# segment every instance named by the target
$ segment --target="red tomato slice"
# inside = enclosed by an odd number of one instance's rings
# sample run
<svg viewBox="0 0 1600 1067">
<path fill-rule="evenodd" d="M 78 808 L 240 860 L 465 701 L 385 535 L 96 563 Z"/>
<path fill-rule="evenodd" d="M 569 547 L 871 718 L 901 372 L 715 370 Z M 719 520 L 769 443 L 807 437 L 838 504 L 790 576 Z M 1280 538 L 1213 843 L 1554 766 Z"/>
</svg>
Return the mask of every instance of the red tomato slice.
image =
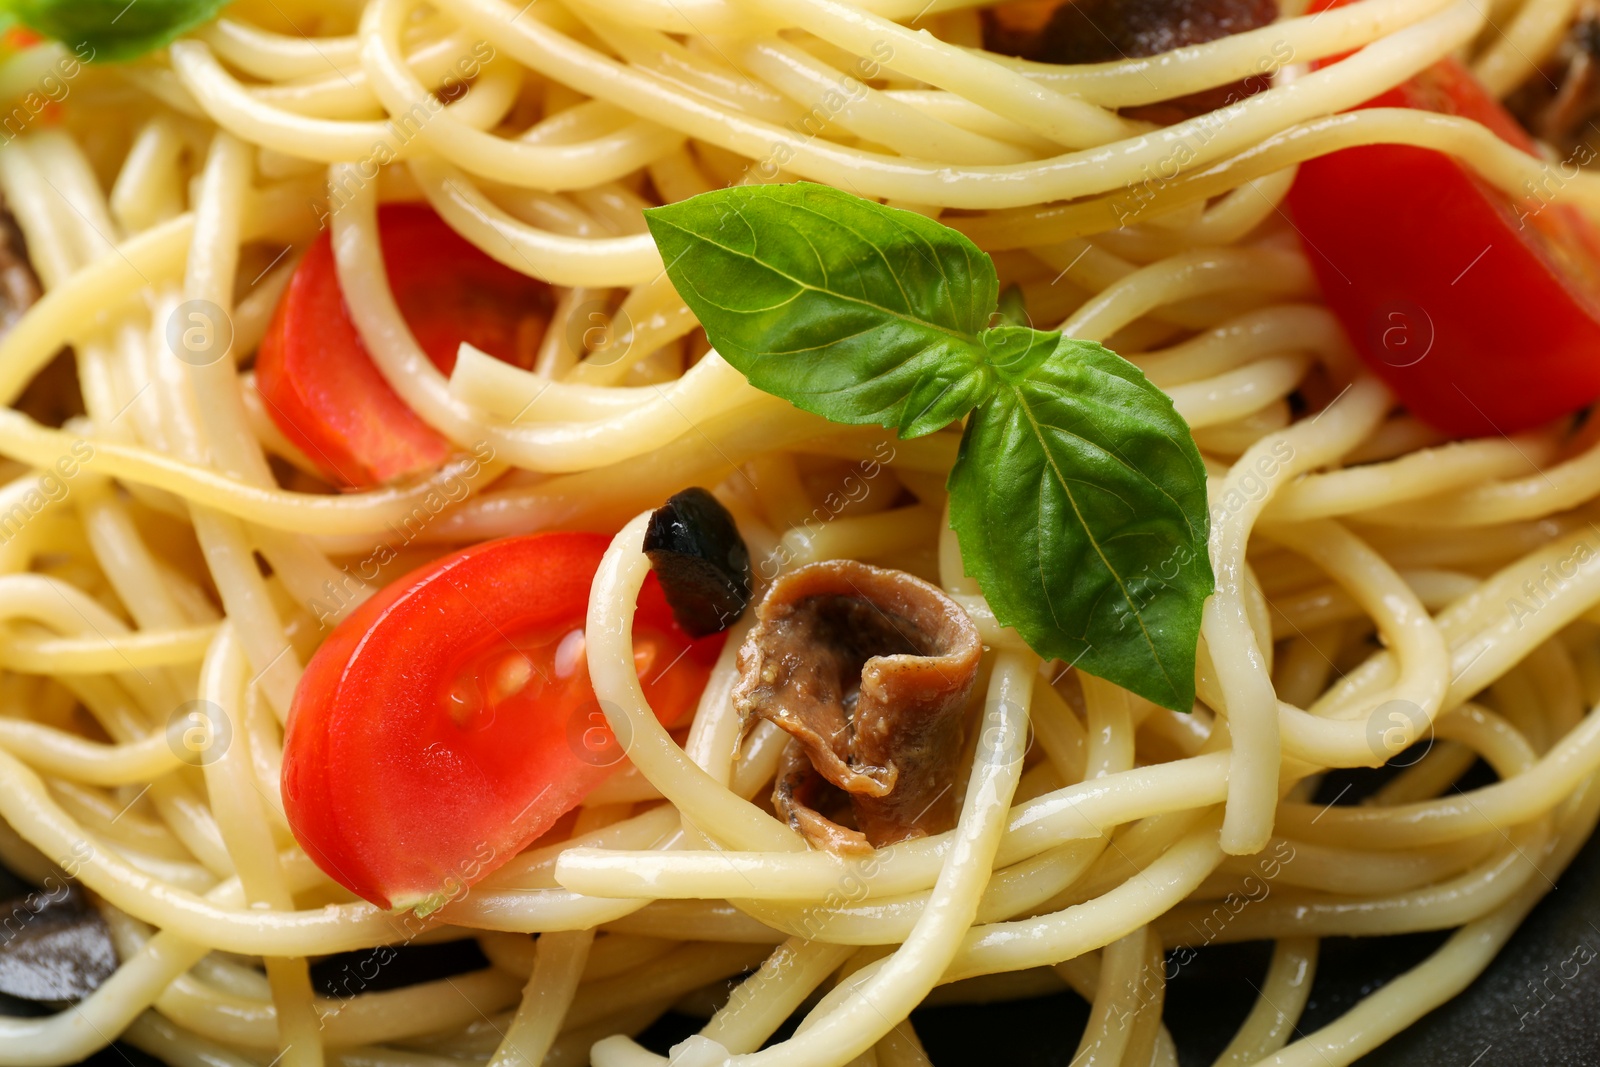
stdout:
<svg viewBox="0 0 1600 1067">
<path fill-rule="evenodd" d="M 1409 145 L 1373 145 L 1343 150 L 1303 163 L 1289 195 L 1290 209 L 1324 294 L 1362 356 L 1416 416 L 1449 433 L 1464 436 L 1517 432 L 1576 410 L 1600 397 L 1600 232 L 1574 209 L 1550 203 L 1517 203 L 1450 155 Z M 1362 106 L 1416 108 L 1471 118 L 1522 151 L 1534 154 L 1534 144 L 1514 119 L 1462 65 L 1449 58 Z"/>
<path fill-rule="evenodd" d="M 364 488 L 439 466 L 450 452 L 450 443 L 412 412 L 384 379 L 364 347 L 345 306 L 336 273 L 330 235 L 325 232 L 311 246 L 295 272 L 257 353 L 256 384 L 276 425 L 335 483 Z M 443 374 L 452 371 L 460 343 L 466 341 L 506 362 L 530 368 L 553 310 L 553 297 L 547 284 L 518 273 L 491 259 L 448 227 L 431 209 L 421 205 L 384 205 L 378 215 L 384 265 L 398 306 L 419 345 Z"/>
<path fill-rule="evenodd" d="M 45 39 L 43 35 L 27 27 L 19 25 L 13 25 L 6 29 L 0 39 L 0 46 L 15 51 L 22 51 L 36 46 Z"/>
<path fill-rule="evenodd" d="M 338 626 L 312 658 L 295 694 L 287 728 L 282 776 L 284 803 L 294 835 L 311 858 L 335 881 L 380 907 L 432 909 L 513 857 L 619 767 L 623 756 L 592 691 L 584 651 L 584 627 L 590 587 L 609 539 L 587 533 L 543 533 L 488 542 L 447 556 L 389 585 Z M 721 645 L 721 636 L 692 642 L 678 629 L 653 574 L 641 592 L 634 630 L 636 668 L 649 701 L 663 723 L 671 725 L 694 705 Z"/>
</svg>

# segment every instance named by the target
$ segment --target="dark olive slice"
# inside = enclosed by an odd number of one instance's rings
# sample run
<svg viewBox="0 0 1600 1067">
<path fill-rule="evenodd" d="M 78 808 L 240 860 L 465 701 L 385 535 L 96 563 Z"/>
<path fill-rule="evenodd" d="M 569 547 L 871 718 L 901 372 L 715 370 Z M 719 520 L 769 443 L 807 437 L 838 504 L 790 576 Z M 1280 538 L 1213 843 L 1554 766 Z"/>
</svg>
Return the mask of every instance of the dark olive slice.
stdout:
<svg viewBox="0 0 1600 1067">
<path fill-rule="evenodd" d="M 81 892 L 60 887 L 54 893 L 41 890 L 0 902 L 0 993 L 26 1000 L 45 1002 L 75 1002 L 89 995 L 116 970 L 118 959 L 107 925 Z"/>
<path fill-rule="evenodd" d="M 1057 64 L 1087 64 L 1150 56 L 1222 38 L 1271 23 L 1278 15 L 1277 0 L 1073 0 L 1055 8 L 1043 26 L 1037 26 L 1036 7 L 1009 4 L 987 10 L 986 45 L 990 50 Z"/>
<path fill-rule="evenodd" d="M 751 598 L 752 578 L 748 551 L 731 514 L 705 489 L 693 486 L 674 495 L 651 515 L 643 547 L 659 579 L 676 621 L 689 636 L 697 638 L 727 630 L 745 611 Z"/>
</svg>

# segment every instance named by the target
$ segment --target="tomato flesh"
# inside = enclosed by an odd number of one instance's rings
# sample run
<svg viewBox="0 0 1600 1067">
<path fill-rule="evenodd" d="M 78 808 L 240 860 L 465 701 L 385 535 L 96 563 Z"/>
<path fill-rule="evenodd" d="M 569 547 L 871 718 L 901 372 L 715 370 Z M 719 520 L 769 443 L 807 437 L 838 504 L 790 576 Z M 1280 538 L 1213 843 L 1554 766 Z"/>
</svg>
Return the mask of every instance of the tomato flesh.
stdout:
<svg viewBox="0 0 1600 1067">
<path fill-rule="evenodd" d="M 294 835 L 316 863 L 340 884 L 380 907 L 432 909 L 505 862 L 546 831 L 619 767 L 623 756 L 593 693 L 583 649 L 589 588 L 609 539 L 586 533 L 544 533 L 489 542 L 445 557 L 387 586 L 337 627 L 314 655 L 296 692 L 287 728 L 282 776 L 284 803 Z M 721 636 L 693 642 L 678 629 L 653 575 L 641 592 L 634 628 L 635 668 L 660 721 L 670 726 L 695 704 L 721 644 Z"/>
<path fill-rule="evenodd" d="M 27 27 L 19 25 L 14 25 L 6 28 L 0 39 L 0 46 L 13 51 L 22 51 L 33 47 L 45 40 L 43 35 Z"/>
<path fill-rule="evenodd" d="M 256 381 L 267 411 L 281 431 L 335 484 L 367 488 L 439 466 L 450 452 L 450 443 L 411 410 L 382 376 L 362 342 L 342 297 L 329 234 L 324 233 L 312 244 L 291 279 L 257 354 Z M 418 344 L 443 374 L 452 371 L 460 344 L 465 341 L 510 364 L 531 367 L 554 306 L 549 286 L 495 262 L 448 227 L 429 207 L 396 203 L 379 209 L 379 232 L 386 272 L 396 303 Z"/>
<path fill-rule="evenodd" d="M 1373 145 L 1346 149 L 1304 162 L 1289 195 L 1290 210 L 1327 302 L 1366 362 L 1419 418 L 1452 435 L 1472 436 L 1524 430 L 1578 409 L 1600 396 L 1600 232 L 1574 209 L 1553 203 L 1517 203 L 1448 154 L 1406 145 Z M 1535 145 L 1510 114 L 1454 59 L 1446 59 L 1363 107 L 1408 107 L 1461 116 L 1479 122 L 1515 148 L 1533 154 Z"/>
</svg>

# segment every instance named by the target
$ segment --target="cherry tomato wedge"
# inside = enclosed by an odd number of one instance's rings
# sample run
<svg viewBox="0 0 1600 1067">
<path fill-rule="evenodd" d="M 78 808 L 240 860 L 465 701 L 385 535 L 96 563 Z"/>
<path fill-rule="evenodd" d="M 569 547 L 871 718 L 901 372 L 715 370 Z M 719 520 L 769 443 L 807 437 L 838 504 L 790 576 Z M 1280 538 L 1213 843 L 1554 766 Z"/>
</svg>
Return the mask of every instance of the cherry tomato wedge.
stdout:
<svg viewBox="0 0 1600 1067">
<path fill-rule="evenodd" d="M 13 25 L 6 28 L 4 32 L 0 37 L 0 46 L 13 51 L 21 51 L 36 46 L 45 39 L 43 35 L 25 26 Z"/>
<path fill-rule="evenodd" d="M 1451 434 L 1465 436 L 1515 432 L 1577 410 L 1600 396 L 1600 231 L 1575 210 L 1552 202 L 1516 202 L 1448 154 L 1405 145 L 1374 145 L 1347 149 L 1304 162 L 1289 195 L 1289 206 L 1328 305 L 1336 312 L 1361 355 L 1417 417 Z M 1364 107 L 1408 107 L 1461 116 L 1479 122 L 1517 149 L 1534 154 L 1534 144 L 1516 121 L 1460 63 L 1447 58 Z"/>
<path fill-rule="evenodd" d="M 619 767 L 623 756 L 592 691 L 583 646 L 589 590 L 609 539 L 587 533 L 544 533 L 492 541 L 449 555 L 389 585 L 338 626 L 312 658 L 295 694 L 287 727 L 282 777 L 284 803 L 295 838 L 327 875 L 363 898 L 385 907 L 430 910 L 516 855 Z M 640 595 L 634 630 L 636 670 L 660 720 L 670 726 L 694 706 L 721 645 L 720 636 L 693 642 L 679 630 L 653 574 Z"/>
<path fill-rule="evenodd" d="M 268 412 L 284 434 L 336 484 L 365 488 L 439 466 L 451 449 L 448 442 L 407 407 L 375 366 L 350 318 L 337 278 L 330 234 L 324 233 L 312 244 L 291 279 L 257 354 L 256 381 Z M 446 375 L 453 369 L 460 343 L 467 342 L 508 363 L 530 368 L 553 310 L 550 287 L 494 261 L 448 227 L 431 209 L 420 205 L 384 205 L 379 212 L 379 233 L 389 284 L 405 321 L 428 358 Z"/>
</svg>

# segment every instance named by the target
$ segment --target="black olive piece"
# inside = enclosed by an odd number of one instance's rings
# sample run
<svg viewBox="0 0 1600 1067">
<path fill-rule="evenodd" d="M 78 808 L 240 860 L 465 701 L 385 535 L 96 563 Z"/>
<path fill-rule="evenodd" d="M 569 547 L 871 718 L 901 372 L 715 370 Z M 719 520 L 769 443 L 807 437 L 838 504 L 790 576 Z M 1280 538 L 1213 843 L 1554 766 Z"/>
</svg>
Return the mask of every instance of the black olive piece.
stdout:
<svg viewBox="0 0 1600 1067">
<path fill-rule="evenodd" d="M 748 551 L 731 514 L 707 490 L 693 486 L 674 495 L 651 516 L 643 544 L 678 625 L 694 639 L 727 630 L 745 611 L 752 596 L 752 577 Z"/>
<path fill-rule="evenodd" d="M 79 1001 L 97 989 L 117 968 L 117 953 L 105 922 L 80 891 L 59 885 L 54 891 L 39 890 L 0 902 L 0 993 L 30 1001 L 55 1003 Z"/>
<path fill-rule="evenodd" d="M 1087 64 L 1150 56 L 1207 42 L 1272 23 L 1278 15 L 1277 0 L 1077 0 L 1057 6 L 1044 28 L 1031 32 L 1008 29 L 989 11 L 984 45 L 991 50 L 1055 64 Z"/>
<path fill-rule="evenodd" d="M 324 996 L 347 1002 L 358 994 L 388 991 L 424 983 L 443 980 L 488 968 L 491 964 L 474 939 L 428 944 L 385 945 L 327 956 L 311 964 L 310 977 L 314 989 Z"/>
</svg>

